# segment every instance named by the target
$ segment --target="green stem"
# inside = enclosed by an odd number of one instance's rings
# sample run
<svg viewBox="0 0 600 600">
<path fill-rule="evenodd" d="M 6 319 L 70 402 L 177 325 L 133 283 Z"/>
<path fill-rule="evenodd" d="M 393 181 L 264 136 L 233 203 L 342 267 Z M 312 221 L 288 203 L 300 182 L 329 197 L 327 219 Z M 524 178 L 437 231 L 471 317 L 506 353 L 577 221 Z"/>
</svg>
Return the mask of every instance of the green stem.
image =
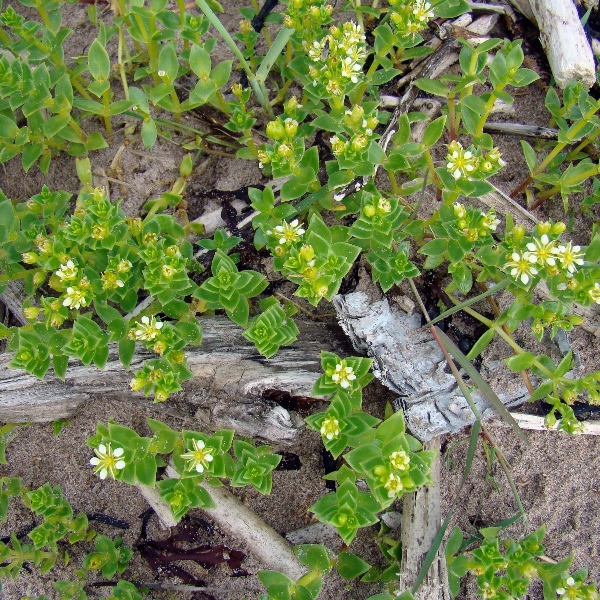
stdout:
<svg viewBox="0 0 600 600">
<path fill-rule="evenodd" d="M 177 4 L 179 12 L 180 18 L 180 29 L 183 30 L 185 23 L 185 13 L 186 15 L 185 6 L 185 0 L 177 0 Z M 184 39 L 184 51 L 189 50 L 189 40 Z"/>
<path fill-rule="evenodd" d="M 491 93 L 489 98 L 485 105 L 485 109 L 483 113 L 480 117 L 477 125 L 476 132 L 475 136 L 481 136 L 483 133 L 483 129 L 488 117 L 494 106 L 495 102 L 497 98 L 496 89 L 494 89 Z M 497 90 L 502 91 L 505 86 L 503 84 L 499 84 Z"/>
<path fill-rule="evenodd" d="M 109 97 L 110 93 L 110 89 L 102 95 L 103 111 L 103 117 L 105 128 L 108 135 L 112 134 L 112 125 L 110 117 L 110 99 Z"/>
<path fill-rule="evenodd" d="M 488 327 L 492 329 L 514 350 L 516 354 L 522 354 L 526 352 L 514 341 L 510 335 L 506 333 L 502 327 L 491 320 L 485 317 L 476 311 L 468 307 L 464 307 L 462 310 L 475 318 Z M 539 361 L 535 359 L 532 364 L 549 379 L 554 379 L 554 374 L 549 370 Z M 452 295 L 448 295 L 455 304 L 459 302 Z"/>
<path fill-rule="evenodd" d="M 558 185 L 547 190 L 537 198 L 535 202 L 531 205 L 530 210 L 532 210 L 538 207 L 555 194 L 559 192 L 562 186 Z M 563 184 L 569 186 L 577 185 L 590 177 L 598 174 L 599 170 L 599 166 L 594 166 L 593 168 L 577 176 L 576 180 L 569 182 L 568 178 Z"/>
<path fill-rule="evenodd" d="M 579 132 L 595 114 L 597 110 L 596 106 L 592 108 L 566 132 L 567 141 L 558 143 L 548 155 L 531 173 L 520 185 L 511 192 L 510 197 L 513 198 L 526 188 L 533 180 L 536 176 L 540 174 L 557 155 L 569 144 L 576 138 Z"/>
<path fill-rule="evenodd" d="M 126 100 L 129 100 L 129 93 L 125 69 L 123 62 L 124 33 L 123 32 L 123 22 L 121 22 L 118 28 L 118 66 L 121 80 Z"/>
<path fill-rule="evenodd" d="M 457 138 L 456 131 L 457 133 L 456 113 L 455 94 L 450 94 L 447 99 L 448 112 L 449 130 L 450 141 L 455 141 Z"/>
</svg>

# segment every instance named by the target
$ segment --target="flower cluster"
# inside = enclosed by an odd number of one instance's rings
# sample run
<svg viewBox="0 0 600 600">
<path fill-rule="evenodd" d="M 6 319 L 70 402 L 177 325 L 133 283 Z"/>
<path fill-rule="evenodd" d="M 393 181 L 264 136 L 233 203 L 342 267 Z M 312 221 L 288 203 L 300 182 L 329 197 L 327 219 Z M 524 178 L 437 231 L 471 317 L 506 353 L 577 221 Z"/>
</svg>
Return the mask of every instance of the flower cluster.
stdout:
<svg viewBox="0 0 600 600">
<path fill-rule="evenodd" d="M 334 25 L 329 28 L 330 33 L 319 40 L 315 40 L 310 43 L 305 41 L 303 48 L 312 63 L 309 67 L 309 74 L 313 81 L 313 86 L 318 95 L 324 97 L 332 96 L 340 99 L 360 82 L 363 78 L 363 67 L 367 54 L 366 50 L 364 33 L 358 25 L 352 22 L 346 22 L 340 27 Z"/>
<path fill-rule="evenodd" d="M 384 488 L 388 491 L 388 497 L 391 498 L 401 493 L 404 489 L 406 482 L 403 482 L 403 476 L 405 478 L 410 468 L 410 457 L 406 451 L 402 450 L 399 450 L 392 453 L 389 457 L 389 462 L 391 469 L 388 473 L 387 478 L 384 484 Z"/>
<path fill-rule="evenodd" d="M 448 153 L 446 157 L 447 165 L 447 169 L 455 180 L 466 179 L 466 180 L 479 179 L 484 179 L 494 174 L 506 164 L 497 148 L 493 148 L 484 155 L 482 150 L 471 146 L 466 150 L 459 141 L 452 141 L 448 146 Z"/>
<path fill-rule="evenodd" d="M 289 28 L 294 29 L 300 34 L 303 40 L 311 41 L 316 37 L 318 37 L 322 27 L 330 23 L 333 9 L 331 5 L 325 3 L 325 0 L 291 0 L 288 4 L 286 11 L 283 17 L 284 25 Z"/>
<path fill-rule="evenodd" d="M 525 244 L 526 250 L 519 251 L 515 250 L 509 256 L 504 268 L 509 271 L 511 276 L 526 285 L 539 274 L 541 269 L 546 269 L 549 276 L 561 275 L 566 279 L 565 283 L 559 284 L 559 289 L 566 289 L 570 287 L 570 282 L 578 267 L 584 264 L 584 254 L 579 246 L 571 243 L 561 244 L 556 240 L 552 240 L 546 232 Z M 593 287 L 590 296 L 593 300 Z"/>
<path fill-rule="evenodd" d="M 365 111 L 362 106 L 356 105 L 351 109 L 346 109 L 344 116 L 343 123 L 347 126 L 349 133 L 347 137 L 340 133 L 332 136 L 330 142 L 333 154 L 337 157 L 352 161 L 360 160 L 362 155 L 367 149 L 371 142 L 379 137 L 373 134 L 379 122 L 376 116 L 372 115 L 365 115 Z"/>
<path fill-rule="evenodd" d="M 430 2 L 423 0 L 412 0 L 407 2 L 406 0 L 389 0 L 390 7 L 390 21 L 394 29 L 397 36 L 404 38 L 408 36 L 412 38 L 419 32 L 426 28 L 429 21 L 435 17 Z"/>
<path fill-rule="evenodd" d="M 453 207 L 454 215 L 456 219 L 456 228 L 468 241 L 473 243 L 489 235 L 496 230 L 501 221 L 497 217 L 494 209 L 490 209 L 485 215 L 481 210 L 470 207 L 466 207 L 460 203 L 454 203 Z"/>
<path fill-rule="evenodd" d="M 274 143 L 261 146 L 257 153 L 260 169 L 269 164 L 270 171 L 265 174 L 271 174 L 275 177 L 282 177 L 291 175 L 299 171 L 299 164 L 305 152 L 305 141 L 304 136 L 298 133 L 299 122 L 305 117 L 306 112 L 294 96 L 284 103 L 284 113 L 275 120 L 268 123 L 266 129 L 266 134 Z"/>
</svg>

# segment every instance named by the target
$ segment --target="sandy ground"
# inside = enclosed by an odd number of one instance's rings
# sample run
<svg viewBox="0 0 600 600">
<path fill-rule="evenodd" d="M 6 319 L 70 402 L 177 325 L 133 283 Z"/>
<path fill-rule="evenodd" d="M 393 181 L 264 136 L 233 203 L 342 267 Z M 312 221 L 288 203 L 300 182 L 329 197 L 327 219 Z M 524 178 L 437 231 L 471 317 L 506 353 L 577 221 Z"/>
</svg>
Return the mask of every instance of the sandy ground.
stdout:
<svg viewBox="0 0 600 600">
<path fill-rule="evenodd" d="M 529 433 L 530 446 L 524 444 L 508 429 L 496 424 L 491 429 L 506 456 L 529 519 L 529 529 L 520 523 L 510 529 L 511 534 L 518 537 L 545 523 L 547 529 L 546 554 L 557 560 L 574 551 L 576 567 L 589 566 L 592 579 L 600 578 L 598 515 L 600 508 L 600 437 L 572 437 L 554 432 Z M 146 417 L 160 418 L 176 428 L 194 428 L 193 420 L 172 408 L 166 413 L 151 405 L 131 405 L 126 399 L 115 401 L 97 397 L 74 415 L 58 437 L 49 423 L 26 426 L 7 449 L 8 465 L 0 467 L 0 476 L 20 476 L 31 489 L 48 482 L 61 488 L 76 512 L 101 513 L 126 521 L 130 527 L 124 532 L 96 522 L 94 526 L 99 532 L 110 536 L 123 535 L 125 543 L 134 549 L 139 539 L 142 514 L 148 506 L 136 490 L 116 481 L 99 482 L 89 465 L 90 452 L 83 442 L 94 432 L 96 423 L 112 419 L 147 435 Z M 92 154 L 93 171 L 124 180 L 122 185 L 110 183 L 112 199 L 123 198 L 127 214 L 137 214 L 145 201 L 164 192 L 177 177 L 177 166 L 185 153 L 173 142 L 162 138 L 154 148 L 146 151 L 135 136 L 128 140 L 119 164 L 110 166 L 124 139 L 123 133 L 117 129 L 109 148 Z M 275 472 L 272 496 L 263 497 L 249 489 L 235 492 L 280 533 L 290 532 L 312 522 L 307 509 L 325 492 L 320 437 L 305 430 L 295 445 L 281 449 L 298 455 L 301 463 L 300 470 Z M 480 449 L 453 520 L 470 533 L 477 527 L 489 526 L 516 514 L 518 510 L 504 475 L 496 462 L 488 473 L 485 457 Z M 196 215 L 215 202 L 205 194 L 213 190 L 234 190 L 245 185 L 265 183 L 258 168 L 250 163 L 209 156 L 201 176 L 192 176 L 188 193 L 191 214 Z M 9 197 L 19 201 L 39 191 L 42 184 L 76 193 L 78 189 L 73 157 L 54 158 L 47 178 L 35 168 L 23 178 L 18 159 L 2 166 L 0 186 Z M 56 598 L 50 584 L 55 580 L 74 578 L 74 571 L 93 544 L 83 543 L 72 548 L 61 544 L 61 551 L 68 550 L 72 558 L 69 567 L 58 565 L 45 577 L 35 569 L 22 572 L 17 582 L 4 581 L 1 597 L 10 600 L 42 596 Z M 232 578 L 224 564 L 207 571 L 188 562 L 180 565 L 218 590 L 210 593 L 217 599 L 257 598 L 258 581 L 254 576 Z M 455 498 L 466 454 L 468 433 L 447 436 L 442 442 L 443 464 L 440 488 L 445 510 Z M 508 192 L 526 173 L 517 137 L 495 136 L 508 166 L 497 178 L 496 184 Z M 516 96 L 516 114 L 508 118 L 517 122 L 546 125 L 548 119 L 543 106 L 543 90 L 533 85 L 526 94 Z M 348 583 L 333 575 L 326 582 L 323 600 L 343 599 L 361 600 L 377 592 L 377 585 Z M 66 24 L 77 31 L 68 41 L 67 53 L 84 50 L 93 30 L 88 24 L 84 6 L 73 5 L 65 9 Z M 599 369 L 598 340 L 581 331 L 570 339 L 587 371 Z M 178 583 L 177 578 L 157 575 L 136 552 L 129 568 L 124 574 L 127 579 L 148 582 Z M 352 549 L 374 565 L 382 562 L 375 535 L 377 527 L 362 531 Z M 0 536 L 18 532 L 32 523 L 32 515 L 17 502 L 10 507 L 8 522 L 0 526 Z M 368 408 L 381 417 L 385 402 L 393 396 L 375 382 L 368 391 Z M 201 530 L 201 542 L 244 550 L 239 541 L 218 531 L 210 534 Z M 575 242 L 588 243 L 592 220 L 577 214 L 572 237 Z M 556 220 L 564 218 L 560 201 L 545 204 L 537 216 Z M 201 597 L 180 591 L 152 591 L 148 597 L 161 599 Z M 230 25 L 238 23 L 237 2 L 226 2 L 226 22 Z M 166 538 L 170 533 L 159 529 L 154 518 L 150 520 L 149 537 Z M 242 565 L 252 576 L 262 567 L 249 555 Z M 90 598 L 105 595 L 101 588 L 89 592 Z M 225 58 L 227 52 L 219 42 L 218 55 Z M 541 598 L 540 590 L 533 590 L 529 598 Z M 201 511 L 193 510 L 191 516 L 205 518 Z M 202 122 L 193 118 L 188 122 L 201 127 Z M 467 589 L 463 597 L 474 597 Z"/>
</svg>

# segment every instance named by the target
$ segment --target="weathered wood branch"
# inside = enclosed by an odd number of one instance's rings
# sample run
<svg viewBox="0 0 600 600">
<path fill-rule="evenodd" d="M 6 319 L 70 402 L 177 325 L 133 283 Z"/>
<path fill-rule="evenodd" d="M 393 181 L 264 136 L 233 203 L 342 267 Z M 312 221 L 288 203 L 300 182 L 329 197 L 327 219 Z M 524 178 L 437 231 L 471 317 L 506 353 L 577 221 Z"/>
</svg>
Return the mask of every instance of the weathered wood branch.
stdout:
<svg viewBox="0 0 600 600">
<path fill-rule="evenodd" d="M 174 401 L 183 401 L 195 408 L 197 417 L 207 419 L 216 427 L 234 428 L 241 434 L 284 443 L 293 440 L 297 434 L 297 425 L 287 411 L 268 399 L 272 390 L 290 396 L 310 397 L 313 385 L 320 373 L 320 350 L 328 350 L 344 353 L 349 351 L 343 332 L 335 325 L 298 322 L 300 336 L 295 344 L 281 349 L 276 356 L 267 360 L 258 354 L 255 347 L 242 336 L 242 330 L 225 317 L 200 318 L 203 329 L 203 344 L 187 352 L 190 369 L 195 377 L 184 384 L 184 391 L 173 396 Z M 68 417 L 81 406 L 95 397 L 117 397 L 124 401 L 150 401 L 131 391 L 129 385 L 132 375 L 121 366 L 116 347 L 112 345 L 109 360 L 104 370 L 84 366 L 76 360 L 70 362 L 65 383 L 50 373 L 42 381 L 22 371 L 9 369 L 10 355 L 0 355 L 0 421 L 11 422 L 48 421 Z M 131 362 L 131 370 L 140 369 L 144 360 L 156 356 L 148 352 L 138 351 Z"/>
<path fill-rule="evenodd" d="M 291 578 L 296 580 L 309 570 L 300 562 L 293 553 L 292 546 L 280 535 L 253 511 L 247 507 L 224 487 L 214 487 L 203 483 L 199 484 L 206 489 L 215 503 L 216 507 L 203 510 L 218 526 L 246 546 L 253 556 L 263 564 L 266 568 L 279 571 Z M 170 527 L 174 525 L 175 521 L 168 505 L 153 489 L 138 485 L 138 487 L 150 505 L 156 512 L 164 526 Z M 167 466 L 166 475 L 171 478 L 179 478 L 179 473 L 171 466 Z"/>
<path fill-rule="evenodd" d="M 404 410 L 407 426 L 412 434 L 424 442 L 448 432 L 455 432 L 475 421 L 474 414 L 460 390 L 452 373 L 448 370 L 444 355 L 428 330 L 422 328 L 420 315 L 416 313 L 409 315 L 389 303 L 386 298 L 372 304 L 364 293 L 359 292 L 335 297 L 333 302 L 342 326 L 350 338 L 356 350 L 373 357 L 373 372 L 387 387 L 400 394 L 395 406 Z M 492 365 L 484 363 L 482 374 L 506 406 L 514 408 L 530 397 L 524 384 L 510 373 L 502 361 L 497 361 Z M 485 419 L 496 413 L 486 398 L 478 389 L 472 392 L 476 407 Z"/>
<path fill-rule="evenodd" d="M 579 81 L 588 88 L 595 84 L 596 80 L 594 57 L 575 6 L 572 0 L 529 0 L 531 11 L 540 31 L 540 40 L 545 50 L 556 82 L 559 87 L 564 88 L 571 80 Z"/>
<path fill-rule="evenodd" d="M 424 449 L 437 451 L 437 455 L 432 464 L 431 475 L 436 483 L 432 486 L 423 486 L 414 493 L 404 495 L 403 502 L 401 535 L 402 549 L 402 558 L 400 574 L 400 591 L 410 590 L 413 586 L 441 525 L 440 478 L 440 437 L 424 444 Z M 442 545 L 428 571 L 427 575 L 415 595 L 415 600 L 450 600 L 446 563 Z"/>
</svg>

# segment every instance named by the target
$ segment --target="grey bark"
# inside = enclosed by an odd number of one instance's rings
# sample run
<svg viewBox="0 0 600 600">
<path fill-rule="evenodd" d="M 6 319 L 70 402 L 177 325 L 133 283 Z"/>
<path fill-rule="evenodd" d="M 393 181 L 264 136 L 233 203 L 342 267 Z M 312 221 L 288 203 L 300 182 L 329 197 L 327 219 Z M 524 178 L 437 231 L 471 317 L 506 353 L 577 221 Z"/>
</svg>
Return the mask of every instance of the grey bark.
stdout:
<svg viewBox="0 0 600 600">
<path fill-rule="evenodd" d="M 384 299 L 374 303 L 369 302 L 367 295 L 361 292 L 334 297 L 334 302 L 341 324 L 357 350 L 374 358 L 373 372 L 386 386 L 400 395 L 395 406 L 404 410 L 407 426 L 413 435 L 423 441 L 428 441 L 445 433 L 457 431 L 475 421 L 473 412 L 462 395 L 451 372 L 446 369 L 446 361 L 440 348 L 427 329 L 422 328 L 419 314 L 407 314 Z M 517 377 L 508 380 L 502 376 L 509 375 L 501 362 L 488 369 L 483 375 L 507 407 L 516 407 L 530 397 L 525 387 Z M 474 401 L 484 418 L 492 416 L 496 413 L 483 395 L 477 390 L 472 392 Z"/>
<path fill-rule="evenodd" d="M 440 485 L 440 439 L 436 438 L 424 445 L 424 450 L 433 450 L 437 452 L 431 468 L 431 475 L 437 485 L 432 486 L 423 486 L 414 493 L 404 495 L 403 500 L 402 523 L 401 533 L 402 555 L 400 578 L 400 591 L 411 589 L 416 580 L 420 570 L 438 532 L 441 524 Z M 450 600 L 446 563 L 442 544 L 429 569 L 425 578 L 415 595 L 415 600 Z"/>
<path fill-rule="evenodd" d="M 296 436 L 301 421 L 269 398 L 274 395 L 310 397 L 312 388 L 320 373 L 320 350 L 327 350 L 344 353 L 349 351 L 342 332 L 337 326 L 299 322 L 300 335 L 297 342 L 280 350 L 277 355 L 268 360 L 259 355 L 252 343 L 243 338 L 241 329 L 224 317 L 200 318 L 203 329 L 203 344 L 187 351 L 189 367 L 195 377 L 184 384 L 184 391 L 173 396 L 173 401 L 187 403 L 196 413 L 196 417 L 220 428 L 233 428 L 241 434 L 281 443 L 291 442 Z M 127 402 L 151 402 L 139 393 L 131 392 L 128 386 L 133 374 L 124 369 L 119 361 L 117 349 L 113 346 L 105 370 L 84 366 L 76 360 L 70 362 L 65 383 L 49 372 L 43 382 L 21 370 L 8 369 L 9 355 L 0 355 L 0 421 L 11 422 L 48 421 L 68 417 L 86 402 L 98 397 L 116 397 Z M 130 370 L 140 369 L 144 360 L 156 355 L 140 351 L 135 353 Z"/>
</svg>

